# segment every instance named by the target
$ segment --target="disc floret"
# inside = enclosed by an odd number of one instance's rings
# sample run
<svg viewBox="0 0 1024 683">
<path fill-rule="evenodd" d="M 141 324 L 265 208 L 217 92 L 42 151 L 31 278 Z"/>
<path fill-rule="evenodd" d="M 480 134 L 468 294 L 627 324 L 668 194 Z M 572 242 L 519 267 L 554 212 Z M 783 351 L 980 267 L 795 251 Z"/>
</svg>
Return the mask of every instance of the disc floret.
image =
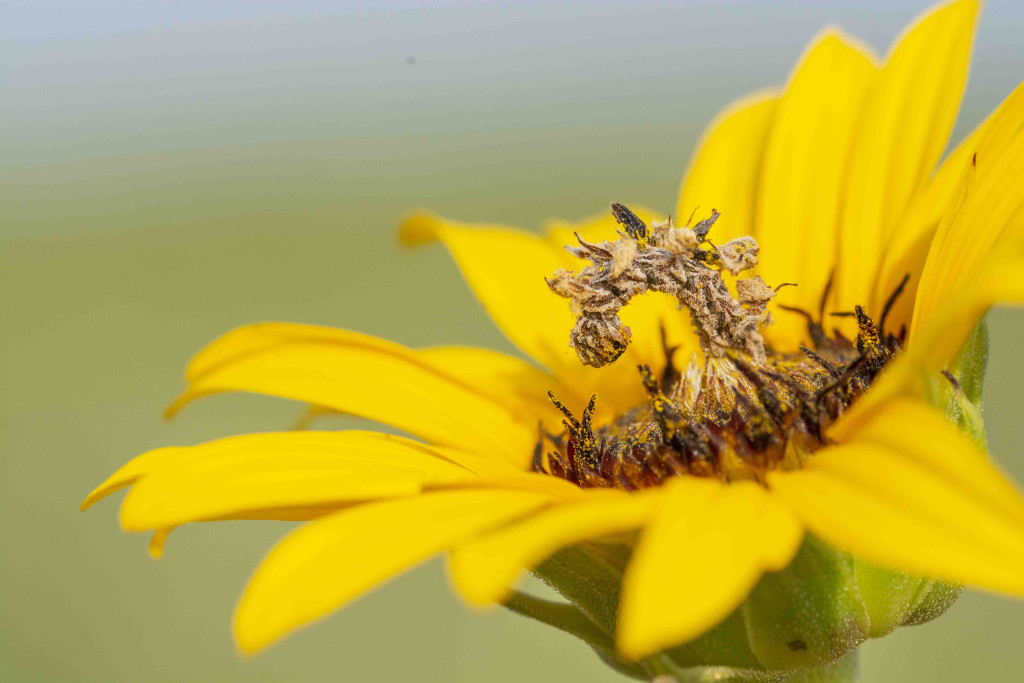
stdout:
<svg viewBox="0 0 1024 683">
<path fill-rule="evenodd" d="M 883 332 L 859 305 L 850 315 L 858 321 L 858 336 L 851 341 L 836 330 L 830 335 L 824 331 L 823 304 L 818 320 L 805 311 L 812 348 L 801 345 L 799 353 L 779 353 L 766 344 L 759 329 L 772 321 L 768 306 L 777 292 L 758 276 L 736 280 L 734 297 L 723 278 L 723 270 L 735 276 L 756 267 L 760 248 L 752 237 L 741 237 L 716 247 L 706 237 L 720 214 L 716 211 L 692 227 L 674 227 L 671 219 L 647 225 L 623 204 L 612 204 L 613 215 L 622 227 L 617 240 L 591 244 L 576 234 L 579 244 L 566 249 L 591 263 L 578 272 L 560 270 L 546 280 L 552 291 L 568 299 L 576 320 L 569 343 L 584 364 L 599 368 L 620 358 L 630 343 L 631 331 L 619 318 L 620 311 L 635 297 L 649 291 L 671 294 L 687 309 L 703 350 L 703 360 L 693 355 L 685 368 L 675 368 L 672 353 L 666 353 L 667 368 L 656 375 L 647 365 L 638 369 L 650 400 L 596 430 L 591 425 L 595 396 L 579 421 L 552 395 L 555 405 L 566 415 L 564 434 L 547 437 L 556 448 L 546 452 L 540 443 L 533 468 L 568 479 L 581 486 L 611 486 L 634 489 L 655 485 L 676 475 L 710 476 L 725 479 L 760 479 L 767 469 L 798 468 L 805 457 L 824 444 L 824 431 L 867 387 L 898 348 L 902 338 Z"/>
</svg>

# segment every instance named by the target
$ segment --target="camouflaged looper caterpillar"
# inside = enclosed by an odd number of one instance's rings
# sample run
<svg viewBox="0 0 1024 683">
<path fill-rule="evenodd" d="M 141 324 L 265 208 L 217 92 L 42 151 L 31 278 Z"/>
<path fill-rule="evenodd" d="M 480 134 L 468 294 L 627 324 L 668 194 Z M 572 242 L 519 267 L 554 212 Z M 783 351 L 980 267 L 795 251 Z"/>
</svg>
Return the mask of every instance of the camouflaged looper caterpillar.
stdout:
<svg viewBox="0 0 1024 683">
<path fill-rule="evenodd" d="M 765 359 L 764 343 L 758 326 L 771 321 L 765 307 L 775 294 L 759 276 L 738 281 L 736 299 L 732 296 L 722 278 L 721 270 L 737 275 L 756 266 L 759 248 L 753 237 L 742 237 L 717 247 L 706 241 L 707 234 L 720 214 L 716 211 L 692 228 L 672 226 L 671 219 L 648 226 L 626 207 L 617 203 L 612 205 L 613 214 L 625 231 L 617 241 L 592 244 L 577 236 L 580 246 L 566 248 L 571 253 L 592 263 L 578 273 L 559 269 L 547 282 L 552 291 L 570 300 L 577 319 L 569 342 L 585 365 L 600 367 L 618 359 L 628 346 L 632 334 L 619 318 L 619 311 L 635 297 L 649 291 L 661 292 L 676 297 L 681 305 L 689 310 L 705 351 L 717 357 L 724 356 L 727 348 L 742 350 L 758 363 Z"/>
<path fill-rule="evenodd" d="M 686 368 L 675 368 L 671 351 L 666 348 L 666 367 L 657 378 L 647 366 L 638 369 L 650 400 L 597 430 L 591 426 L 596 396 L 578 421 L 562 403 L 551 397 L 565 418 L 563 435 L 545 435 L 556 448 L 545 453 L 543 436 L 535 453 L 534 469 L 586 486 L 615 486 L 631 490 L 660 484 L 668 477 L 679 474 L 759 480 L 766 469 L 799 467 L 804 457 L 823 445 L 823 432 L 870 384 L 886 362 L 897 352 L 906 332 L 895 335 L 884 332 L 885 315 L 903 287 L 893 293 L 877 326 L 862 308 L 833 314 L 856 316 L 859 331 L 855 341 L 824 329 L 825 306 L 831 282 L 826 288 L 817 318 L 803 310 L 813 348 L 801 347 L 801 353 L 779 353 L 766 344 L 759 329 L 773 320 L 768 308 L 782 282 L 774 289 L 757 276 L 735 280 L 735 297 L 723 278 L 723 271 L 735 276 L 756 267 L 760 248 L 752 237 L 741 237 L 716 246 L 706 238 L 720 214 L 716 211 L 692 227 L 674 227 L 671 219 L 648 226 L 624 205 L 615 203 L 611 209 L 621 229 L 617 240 L 591 244 L 576 235 L 580 246 L 567 246 L 569 252 L 591 263 L 578 272 L 559 270 L 546 280 L 552 291 L 568 300 L 576 320 L 569 341 L 583 364 L 599 368 L 620 358 L 630 343 L 631 333 L 618 314 L 635 297 L 650 291 L 672 295 L 688 312 L 705 354 L 702 361 L 693 356 Z"/>
</svg>

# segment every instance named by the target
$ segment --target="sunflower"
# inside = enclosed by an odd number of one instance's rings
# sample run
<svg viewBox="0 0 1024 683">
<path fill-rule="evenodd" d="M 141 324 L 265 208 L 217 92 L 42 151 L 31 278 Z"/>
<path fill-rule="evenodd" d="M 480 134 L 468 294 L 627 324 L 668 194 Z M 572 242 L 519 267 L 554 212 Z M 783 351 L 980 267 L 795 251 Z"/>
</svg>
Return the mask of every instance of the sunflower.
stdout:
<svg viewBox="0 0 1024 683">
<path fill-rule="evenodd" d="M 364 431 L 295 431 L 237 436 L 189 447 L 157 449 L 131 460 L 86 498 L 83 508 L 126 486 L 120 521 L 128 532 L 153 531 L 152 552 L 158 555 L 170 530 L 188 522 L 234 519 L 305 520 L 270 551 L 247 586 L 233 621 L 239 646 L 252 653 L 438 552 L 448 551 L 450 573 L 461 594 L 475 605 L 502 603 L 585 638 L 613 667 L 646 677 L 701 664 L 782 674 L 839 660 L 863 640 L 940 614 L 962 584 L 1024 596 L 1024 500 L 987 457 L 978 406 L 985 358 L 984 312 L 997 301 L 1024 301 L 1024 89 L 1020 87 L 940 163 L 966 81 L 977 3 L 963 0 L 934 8 L 908 28 L 883 60 L 833 28 L 813 39 L 782 90 L 758 93 L 733 104 L 708 127 L 683 180 L 674 219 L 616 203 L 610 213 L 577 223 L 551 222 L 543 235 L 501 226 L 460 223 L 425 212 L 409 216 L 399 232 L 406 245 L 441 241 L 498 327 L 535 363 L 481 348 L 441 347 L 415 350 L 355 332 L 296 324 L 260 323 L 231 331 L 194 356 L 186 372 L 187 388 L 168 413 L 201 396 L 229 391 L 269 394 L 310 404 L 310 417 L 339 411 L 387 424 L 411 437 Z M 552 604 L 514 590 L 523 569 L 532 569 L 570 600 Z"/>
</svg>

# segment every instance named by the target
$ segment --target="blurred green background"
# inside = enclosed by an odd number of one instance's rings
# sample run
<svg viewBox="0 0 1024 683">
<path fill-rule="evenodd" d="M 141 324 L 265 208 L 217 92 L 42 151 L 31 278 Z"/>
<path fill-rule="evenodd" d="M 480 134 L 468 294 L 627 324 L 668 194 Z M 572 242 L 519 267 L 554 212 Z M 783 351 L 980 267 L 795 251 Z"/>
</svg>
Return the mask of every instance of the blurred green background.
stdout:
<svg viewBox="0 0 1024 683">
<path fill-rule="evenodd" d="M 546 217 L 581 218 L 618 199 L 671 210 L 680 176 L 701 127 L 721 106 L 751 89 L 783 82 L 806 41 L 826 23 L 836 22 L 880 51 L 925 4 L 915 2 L 601 4 L 273 3 L 4 2 L 0 72 L 0 534 L 0 681 L 280 680 L 617 681 L 582 644 L 508 613 L 473 614 L 453 597 L 435 560 L 251 660 L 237 656 L 228 629 L 234 602 L 258 559 L 289 525 L 239 522 L 193 526 L 174 533 L 161 562 L 146 556 L 146 539 L 118 531 L 115 498 L 82 515 L 77 502 L 125 460 L 149 448 L 289 426 L 301 407 L 267 398 L 227 395 L 197 403 L 171 424 L 160 420 L 161 409 L 177 394 L 188 355 L 219 334 L 246 321 L 283 320 L 339 325 L 415 345 L 458 342 L 509 350 L 439 248 L 405 254 L 395 245 L 394 226 L 404 211 L 424 205 L 454 217 L 535 227 Z M 1024 603 L 968 592 L 946 617 L 863 647 L 865 682 L 1019 680 L 1024 669 Z M 1024 10 L 1017 2 L 990 2 L 981 20 L 972 76 L 956 135 L 969 130 L 1024 77 Z M 986 399 L 992 453 L 1019 481 L 1023 479 L 1020 344 L 1024 315 L 999 310 L 990 315 L 993 344 Z"/>
</svg>

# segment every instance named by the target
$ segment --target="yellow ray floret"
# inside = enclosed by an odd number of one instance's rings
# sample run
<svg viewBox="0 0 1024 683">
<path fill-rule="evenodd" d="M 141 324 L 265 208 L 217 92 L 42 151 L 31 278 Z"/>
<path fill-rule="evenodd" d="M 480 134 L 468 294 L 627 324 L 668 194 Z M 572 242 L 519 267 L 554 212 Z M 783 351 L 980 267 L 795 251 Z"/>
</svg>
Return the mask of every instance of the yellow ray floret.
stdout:
<svg viewBox="0 0 1024 683">
<path fill-rule="evenodd" d="M 784 569 L 797 551 L 804 532 L 795 517 L 760 487 L 750 482 L 725 485 L 713 480 L 681 478 L 668 483 L 652 522 L 643 530 L 623 580 L 617 643 L 624 656 L 636 659 L 700 635 L 739 606 L 764 571 Z"/>
<path fill-rule="evenodd" d="M 373 431 L 267 433 L 228 437 L 196 446 L 158 449 L 136 457 L 112 475 L 82 502 L 83 510 L 121 488 L 134 484 L 122 510 L 122 521 L 127 530 L 153 529 L 199 520 L 241 515 L 269 509 L 322 505 L 335 506 L 344 502 L 412 494 L 427 486 L 492 476 L 507 476 L 519 472 L 501 461 L 426 445 L 404 438 Z"/>
<path fill-rule="evenodd" d="M 602 408 L 621 412 L 642 399 L 643 393 L 632 380 L 637 376 L 635 367 L 640 362 L 663 362 L 664 354 L 659 351 L 655 359 L 632 357 L 631 361 L 617 364 L 603 372 L 581 366 L 574 351 L 570 348 L 565 332 L 573 323 L 573 316 L 567 303 L 551 295 L 544 278 L 567 264 L 566 254 L 543 238 L 521 230 L 500 226 L 461 223 L 423 212 L 407 217 L 399 230 L 404 243 L 414 246 L 437 240 L 442 242 L 452 255 L 469 285 L 499 329 L 524 352 L 547 368 L 563 383 L 576 388 L 576 393 L 587 395 L 598 393 L 604 397 Z M 648 322 L 644 329 L 657 328 L 657 322 L 646 313 L 640 313 L 641 322 Z"/>
<path fill-rule="evenodd" d="M 408 216 L 400 227 L 400 238 L 406 245 L 415 246 L 439 240 L 449 249 L 467 281 L 491 317 L 506 336 L 524 352 L 556 373 L 563 369 L 575 369 L 577 362 L 559 332 L 572 325 L 571 312 L 556 298 L 551 296 L 543 279 L 544 274 L 553 272 L 562 266 L 562 259 L 542 238 L 517 229 L 501 226 L 459 223 L 424 212 Z"/>
<path fill-rule="evenodd" d="M 251 580 L 239 604 L 234 621 L 238 645 L 246 652 L 256 651 L 288 632 L 328 613 L 365 591 L 471 534 L 525 514 L 545 504 L 549 498 L 530 492 L 474 490 L 434 493 L 403 500 L 377 503 L 339 512 L 289 534 L 266 557 Z"/>
<path fill-rule="evenodd" d="M 965 85 L 978 4 L 973 0 L 962 0 L 944 5 L 922 17 L 895 42 L 866 104 L 847 178 L 840 246 L 843 262 L 838 273 L 838 303 L 844 310 L 869 302 L 878 264 L 892 234 L 896 231 L 911 200 L 929 178 L 948 142 Z"/>
<path fill-rule="evenodd" d="M 187 390 L 169 410 L 170 415 L 195 397 L 227 391 L 247 391 L 293 399 L 383 422 L 440 445 L 470 449 L 486 448 L 507 458 L 524 462 L 536 436 L 536 424 L 522 423 L 508 409 L 472 383 L 460 381 L 454 373 L 441 371 L 432 363 L 420 359 L 408 348 L 367 335 L 321 327 L 280 323 L 268 323 L 240 328 L 212 343 L 191 362 L 186 378 L 189 382 Z"/>
<path fill-rule="evenodd" d="M 804 54 L 778 104 L 767 137 L 757 198 L 754 234 L 766 256 L 758 272 L 772 287 L 790 281 L 800 285 L 780 291 L 778 301 L 808 311 L 817 311 L 822 294 L 838 263 L 839 213 L 843 205 L 844 177 L 860 126 L 862 103 L 875 83 L 877 69 L 864 50 L 833 29 L 818 37 Z M 795 348 L 800 342 L 806 343 L 806 322 L 798 316 L 782 313 L 766 331 L 771 342 L 783 348 Z"/>
<path fill-rule="evenodd" d="M 415 494 L 430 484 L 451 483 L 477 476 L 465 468 L 442 459 L 425 448 L 407 440 L 369 432 L 304 432 L 259 434 L 231 437 L 200 447 L 180 449 L 181 459 L 143 478 L 125 497 L 121 511 L 122 526 L 130 531 L 173 526 L 192 521 L 222 517 L 257 509 L 327 505 Z"/>
<path fill-rule="evenodd" d="M 845 435 L 844 444 L 819 451 L 801 471 L 768 473 L 769 490 L 796 513 L 807 528 L 829 543 L 882 566 L 904 569 L 919 575 L 966 583 L 1002 592 L 1024 594 L 1024 501 L 965 436 L 942 418 L 934 409 L 909 399 L 894 401 Z"/>
<path fill-rule="evenodd" d="M 978 278 L 997 278 L 1002 273 L 1008 294 L 997 299 L 1021 300 L 1013 296 L 1014 283 L 1012 268 L 1024 259 L 1024 103 L 1024 83 L 1005 100 L 980 129 L 970 150 L 972 158 L 959 179 L 958 202 L 939 225 L 921 277 L 921 285 L 917 293 L 911 337 L 934 323 L 932 319 L 948 306 L 949 300 L 967 295 L 974 289 L 987 295 L 986 287 L 971 283 Z"/>
<path fill-rule="evenodd" d="M 754 209 L 766 138 L 778 106 L 778 97 L 774 92 L 767 91 L 745 97 L 732 104 L 711 123 L 697 147 L 681 185 L 675 215 L 682 222 L 700 207 L 702 211 L 718 210 L 723 214 L 714 227 L 716 239 L 722 242 L 745 235 L 753 235 Z"/>
<path fill-rule="evenodd" d="M 634 495 L 612 490 L 596 490 L 576 501 L 565 503 L 460 545 L 453 550 L 449 564 L 454 581 L 463 595 L 473 603 L 484 604 L 502 601 L 508 596 L 517 577 L 523 570 L 532 568 L 561 548 L 580 542 L 634 529 L 642 525 L 651 514 L 661 492 L 657 489 Z"/>
</svg>

